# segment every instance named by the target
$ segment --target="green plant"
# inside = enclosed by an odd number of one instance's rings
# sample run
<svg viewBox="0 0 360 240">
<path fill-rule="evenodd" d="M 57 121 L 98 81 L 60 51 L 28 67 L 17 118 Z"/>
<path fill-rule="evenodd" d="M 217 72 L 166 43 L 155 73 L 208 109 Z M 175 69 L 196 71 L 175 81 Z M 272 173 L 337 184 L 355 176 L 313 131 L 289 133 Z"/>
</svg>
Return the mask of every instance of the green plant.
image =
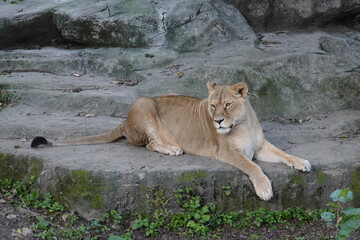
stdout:
<svg viewBox="0 0 360 240">
<path fill-rule="evenodd" d="M 11 103 L 18 99 L 18 96 L 15 95 L 7 90 L 7 86 L 3 85 L 0 85 L 0 108 L 3 108 L 7 106 Z"/>
<path fill-rule="evenodd" d="M 115 224 L 120 224 L 122 219 L 122 216 L 115 210 L 110 210 L 110 211 L 104 214 L 103 215 L 104 219 L 108 222 L 111 222 Z"/>
<path fill-rule="evenodd" d="M 11 3 L 9 4 L 17 4 L 18 2 L 19 1 L 24 1 L 22 0 L 17 0 L 17 1 L 13 0 L 9 2 Z M 7 2 L 7 0 L 2 0 L 5 2 Z"/>
<path fill-rule="evenodd" d="M 146 53 L 145 56 L 147 58 L 152 58 L 156 56 L 153 54 Z"/>
<path fill-rule="evenodd" d="M 346 203 L 353 199 L 353 194 L 350 189 L 346 188 L 341 190 L 339 189 L 335 190 L 330 196 L 333 202 L 328 203 L 329 206 L 333 208 L 334 211 L 326 211 L 321 214 L 322 219 L 329 222 L 336 220 L 336 226 L 338 230 L 337 235 L 337 239 L 341 240 L 346 239 L 351 235 L 351 233 L 360 228 L 360 208 L 354 208 L 352 207 L 344 208 Z"/>
<path fill-rule="evenodd" d="M 243 227 L 249 227 L 253 225 L 259 227 L 266 224 L 272 226 L 273 229 L 276 229 L 278 225 L 283 224 L 286 226 L 290 226 L 290 221 L 294 220 L 301 224 L 311 221 L 317 221 L 320 217 L 319 211 L 307 211 L 300 208 L 289 208 L 279 211 L 271 211 L 267 209 L 263 208 L 258 209 L 253 211 L 248 212 L 245 217 L 241 218 L 239 225 Z"/>
<path fill-rule="evenodd" d="M 228 196 L 232 195 L 231 194 L 231 190 L 230 192 L 231 188 L 232 187 L 226 186 L 222 186 L 222 190 L 223 190 L 225 195 Z"/>
<path fill-rule="evenodd" d="M 20 181 L 16 181 L 8 179 L 0 180 L 0 193 L 2 197 L 13 204 L 27 208 L 31 214 L 32 227 L 34 235 L 37 239 L 66 239 L 73 240 L 77 239 L 92 240 L 98 239 L 119 240 L 130 240 L 136 230 L 136 235 L 142 234 L 154 238 L 162 232 L 171 232 L 191 238 L 195 237 L 205 239 L 221 239 L 223 229 L 236 228 L 242 228 L 262 226 L 269 226 L 271 230 L 283 226 L 291 226 L 295 221 L 296 225 L 317 221 L 320 217 L 319 211 L 308 211 L 298 208 L 290 208 L 280 211 L 272 211 L 262 208 L 242 214 L 236 212 L 224 213 L 215 203 L 205 204 L 202 198 L 190 187 L 175 189 L 172 197 L 177 201 L 179 208 L 175 213 L 168 208 L 171 197 L 167 196 L 165 189 L 157 188 L 143 188 L 146 192 L 146 197 L 153 208 L 152 213 L 147 215 L 135 213 L 136 218 L 132 223 L 130 227 L 124 230 L 122 224 L 122 217 L 118 211 L 110 210 L 103 215 L 103 221 L 96 219 L 89 221 L 83 219 L 74 213 L 67 213 L 61 205 L 55 201 L 50 193 L 44 195 L 40 194 L 39 188 L 36 183 L 36 179 L 32 178 Z M 259 239 L 260 235 L 247 235 L 252 239 Z M 223 187 L 224 193 L 231 189 L 228 187 Z"/>
<path fill-rule="evenodd" d="M 153 236 L 157 234 L 158 232 L 158 228 L 162 226 L 162 225 L 160 222 L 156 221 L 151 221 L 146 217 L 139 215 L 139 217 L 133 221 L 132 229 L 137 229 L 144 228 L 145 230 L 145 235 L 148 236 Z"/>
<path fill-rule="evenodd" d="M 31 227 L 31 228 L 39 233 L 35 234 L 36 236 L 37 237 L 41 239 L 57 239 L 56 236 L 56 232 L 55 230 L 47 220 L 42 216 L 37 216 L 36 219 L 37 223 L 34 223 Z"/>
<path fill-rule="evenodd" d="M 261 236 L 260 236 L 256 234 L 251 234 L 250 236 L 250 240 L 257 240 L 261 239 Z"/>
<path fill-rule="evenodd" d="M 127 231 L 125 234 L 121 235 L 120 236 L 111 234 L 108 239 L 109 240 L 132 240 L 131 233 L 131 231 Z"/>
</svg>

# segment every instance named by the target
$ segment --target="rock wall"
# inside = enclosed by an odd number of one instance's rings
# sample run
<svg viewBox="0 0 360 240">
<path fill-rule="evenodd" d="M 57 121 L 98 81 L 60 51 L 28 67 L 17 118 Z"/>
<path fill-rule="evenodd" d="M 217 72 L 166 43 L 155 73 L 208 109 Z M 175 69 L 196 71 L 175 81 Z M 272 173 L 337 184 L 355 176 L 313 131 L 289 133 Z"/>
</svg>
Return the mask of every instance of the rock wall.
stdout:
<svg viewBox="0 0 360 240">
<path fill-rule="evenodd" d="M 141 0 L 104 1 L 98 0 L 23 0 L 16 4 L 0 1 L 0 87 L 5 86 L 18 97 L 15 104 L 0 111 L 0 178 L 38 176 L 44 192 L 49 191 L 71 209 L 88 218 L 100 217 L 108 209 L 119 209 L 124 217 L 140 210 L 152 212 L 154 208 L 143 197 L 161 188 L 172 194 L 172 189 L 191 186 L 204 196 L 207 202 L 216 202 L 228 210 L 257 208 L 261 206 L 278 209 L 296 206 L 307 207 L 322 207 L 329 201 L 328 196 L 334 189 L 351 187 L 354 192 L 354 202 L 359 204 L 359 118 L 360 108 L 360 66 L 359 1 L 347 1 L 223 0 L 196 0 L 192 1 L 158 0 L 147 1 Z M 242 81 L 248 83 L 250 100 L 260 118 L 271 118 L 277 121 L 262 121 L 265 137 L 277 146 L 297 156 L 310 160 L 314 170 L 309 173 L 300 173 L 283 165 L 259 163 L 273 183 L 275 196 L 271 202 L 260 201 L 255 195 L 249 180 L 241 171 L 211 159 L 186 154 L 178 159 L 150 152 L 122 141 L 113 144 L 36 149 L 31 149 L 29 140 L 38 135 L 60 139 L 103 133 L 112 129 L 125 119 L 129 105 L 138 97 L 159 95 L 170 92 L 199 97 L 207 97 L 206 84 L 209 80 L 223 85 Z M 224 196 L 222 186 L 232 187 L 231 196 Z"/>
<path fill-rule="evenodd" d="M 345 1 L 337 0 L 328 0 L 324 1 L 320 0 L 305 0 L 307 1 L 285 0 L 226 0 L 226 2 L 234 5 L 249 21 L 252 26 L 258 31 L 268 31 L 291 30 L 309 27 L 321 27 L 331 24 L 333 25 L 344 24 L 357 29 L 360 29 L 359 15 L 360 13 L 360 2 L 356 0 Z"/>
<path fill-rule="evenodd" d="M 207 80 L 222 83 L 246 82 L 250 87 L 252 103 L 261 117 L 271 117 L 276 116 L 291 117 L 302 116 L 315 113 L 345 109 L 359 109 L 360 90 L 360 42 L 359 25 L 360 1 L 280 1 L 268 1 L 264 0 L 250 1 L 229 0 L 223 1 L 169 1 L 165 0 L 151 1 L 111 1 L 85 0 L 81 1 L 57 0 L 50 1 L 40 0 L 12 3 L 0 2 L 0 49 L 4 49 L 0 56 L 0 71 L 32 71 L 47 72 L 59 75 L 70 75 L 75 72 L 133 80 L 140 83 L 135 87 L 139 96 L 155 96 L 169 91 L 191 96 L 204 97 L 208 94 L 205 87 Z M 55 49 L 44 48 L 49 46 L 58 47 Z M 8 50 L 20 47 L 24 50 Z"/>
</svg>

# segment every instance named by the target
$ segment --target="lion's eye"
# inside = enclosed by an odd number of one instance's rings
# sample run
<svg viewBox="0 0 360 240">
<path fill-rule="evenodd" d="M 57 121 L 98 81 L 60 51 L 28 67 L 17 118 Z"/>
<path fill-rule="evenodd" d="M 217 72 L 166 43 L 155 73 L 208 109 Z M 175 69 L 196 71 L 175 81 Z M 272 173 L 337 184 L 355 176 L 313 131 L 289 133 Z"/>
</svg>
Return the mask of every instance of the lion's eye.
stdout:
<svg viewBox="0 0 360 240">
<path fill-rule="evenodd" d="M 211 106 L 211 108 L 215 109 L 215 105 L 213 104 L 209 105 Z"/>
<path fill-rule="evenodd" d="M 225 103 L 225 108 L 229 108 L 232 104 L 233 103 Z"/>
</svg>

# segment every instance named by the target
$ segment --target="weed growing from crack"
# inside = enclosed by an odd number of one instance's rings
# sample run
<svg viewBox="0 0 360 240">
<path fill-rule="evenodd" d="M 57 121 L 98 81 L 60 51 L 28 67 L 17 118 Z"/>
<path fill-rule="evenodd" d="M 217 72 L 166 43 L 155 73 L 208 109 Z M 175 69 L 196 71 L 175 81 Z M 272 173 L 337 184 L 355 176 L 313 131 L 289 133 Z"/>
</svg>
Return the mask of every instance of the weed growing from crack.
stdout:
<svg viewBox="0 0 360 240">
<path fill-rule="evenodd" d="M 7 107 L 10 104 L 16 100 L 20 98 L 13 93 L 8 91 L 6 85 L 0 85 L 0 109 L 3 108 Z"/>
</svg>

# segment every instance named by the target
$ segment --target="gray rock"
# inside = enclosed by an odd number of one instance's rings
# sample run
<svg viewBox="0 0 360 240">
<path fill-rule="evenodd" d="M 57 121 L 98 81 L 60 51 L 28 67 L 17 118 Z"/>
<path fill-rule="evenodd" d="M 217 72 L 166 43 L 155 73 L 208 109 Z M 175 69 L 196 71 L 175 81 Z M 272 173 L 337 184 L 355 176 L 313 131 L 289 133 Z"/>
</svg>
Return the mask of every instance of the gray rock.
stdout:
<svg viewBox="0 0 360 240">
<path fill-rule="evenodd" d="M 63 50 L 48 48 L 37 50 L 17 50 L 3 52 L 0 58 L 0 69 L 4 71 L 37 71 L 69 76 L 75 73 L 85 75 L 89 85 L 94 86 L 90 76 L 108 76 L 118 83 L 134 82 L 131 93 L 137 96 L 156 96 L 170 92 L 199 97 L 206 97 L 207 91 L 205 86 L 208 81 L 214 81 L 220 84 L 228 84 L 243 81 L 249 85 L 254 108 L 259 112 L 260 117 L 301 117 L 316 113 L 346 109 L 359 109 L 359 68 L 360 62 L 359 57 L 360 47 L 354 36 L 343 34 L 332 35 L 324 32 L 317 32 L 309 34 L 265 34 L 256 48 L 252 40 L 238 40 L 212 46 L 204 52 L 177 53 L 163 47 L 135 49 L 109 48 L 74 50 Z M 55 97 L 48 93 L 41 93 L 52 99 L 40 104 L 51 109 L 76 109 L 80 107 L 79 111 L 100 115 L 124 115 L 129 103 L 123 94 L 115 100 L 97 90 L 95 95 L 90 96 L 81 92 L 76 97 L 72 94 L 67 97 L 57 91 Z M 34 91 L 25 91 L 23 98 L 39 99 L 39 95 Z M 82 84 L 71 87 L 89 87 Z M 61 89 L 61 86 L 54 86 L 54 89 Z M 14 84 L 13 78 L 8 84 Z M 4 83 L 9 81 L 3 78 Z"/>
<path fill-rule="evenodd" d="M 219 203 L 219 207 L 227 210 L 252 209 L 260 207 L 267 207 L 271 209 L 281 209 L 289 207 L 317 208 L 326 206 L 329 194 L 335 189 L 350 186 L 351 183 L 358 183 L 357 174 L 360 170 L 358 166 L 360 146 L 357 129 L 360 125 L 360 111 L 343 111 L 336 113 L 316 116 L 300 124 L 281 124 L 275 121 L 266 121 L 262 123 L 265 135 L 272 142 L 286 151 L 311 161 L 313 169 L 310 173 L 301 173 L 282 164 L 257 162 L 272 181 L 275 194 L 273 199 L 268 202 L 261 201 L 255 194 L 249 179 L 239 170 L 215 160 L 186 154 L 178 157 L 166 156 L 148 151 L 144 148 L 132 146 L 125 140 L 110 144 L 102 144 L 87 146 L 74 146 L 31 149 L 28 142 L 21 142 L 17 139 L 0 139 L 0 150 L 1 154 L 0 177 L 5 178 L 13 177 L 17 179 L 31 175 L 39 176 L 39 184 L 44 192 L 50 191 L 58 201 L 87 218 L 98 218 L 110 209 L 117 209 L 126 219 L 136 213 L 148 213 L 156 210 L 153 195 L 162 190 L 169 202 L 171 208 L 176 209 L 176 200 L 173 196 L 173 189 L 191 187 L 204 198 L 205 202 Z M 114 128 L 118 119 L 110 117 L 87 119 L 77 118 L 63 114 L 27 115 L 22 113 L 24 107 L 20 105 L 0 113 L 0 126 L 7 126 L 8 132 L 1 131 L 5 138 L 12 137 L 7 133 L 22 128 L 25 134 L 45 134 L 50 138 L 64 138 L 97 133 Z M 231 196 L 226 196 L 222 189 L 225 185 L 231 188 Z M 359 204 L 358 195 L 355 195 L 354 204 Z M 42 130 L 36 132 L 38 126 Z M 21 148 L 13 148 L 16 144 Z"/>
<path fill-rule="evenodd" d="M 360 51 L 357 50 L 360 49 L 360 42 L 356 40 L 350 39 L 344 39 L 338 38 L 331 36 L 323 36 L 319 38 L 319 40 L 320 48 L 324 51 L 328 53 L 333 54 L 338 57 L 344 60 L 349 66 L 347 67 L 353 68 L 360 67 Z"/>
<path fill-rule="evenodd" d="M 254 33 L 247 23 L 244 17 L 235 8 L 220 1 L 207 2 L 201 1 L 185 1 L 177 4 L 169 14 L 166 20 L 166 23 L 168 46 L 180 52 L 195 51 L 199 51 L 206 47 L 218 42 L 226 42 L 237 39 L 250 39 L 255 40 L 256 38 Z"/>
<path fill-rule="evenodd" d="M 17 11 L 9 4 L 2 3 L 4 13 L 0 19 L 0 48 L 18 47 L 18 43 L 29 46 L 29 44 L 41 46 L 45 45 L 71 43 L 73 42 L 92 47 L 106 46 L 117 47 L 135 47 L 158 46 L 166 45 L 180 51 L 198 50 L 209 44 L 237 39 L 255 39 L 255 35 L 240 12 L 232 6 L 216 1 L 187 1 L 179 3 L 175 1 L 143 1 L 139 0 L 131 1 L 98 1 L 94 0 L 88 1 L 50 1 L 46 2 L 39 0 L 34 4 L 24 2 L 20 3 Z"/>
<path fill-rule="evenodd" d="M 17 217 L 18 216 L 14 214 L 10 214 L 5 217 L 8 219 L 16 219 Z"/>
<path fill-rule="evenodd" d="M 99 48 L 62 49 L 49 47 L 31 50 L 21 49 L 0 51 L 0 84 L 16 95 L 16 101 L 0 112 L 0 159 L 0 177 L 17 179 L 30 174 L 38 176 L 43 190 L 51 191 L 58 200 L 89 218 L 98 217 L 106 210 L 119 208 L 126 217 L 137 211 L 154 211 L 150 201 L 143 201 L 144 194 L 148 196 L 160 189 L 170 194 L 173 188 L 192 186 L 209 202 L 216 202 L 228 209 L 243 208 L 248 209 L 264 206 L 274 209 L 292 206 L 321 207 L 328 201 L 327 197 L 333 189 L 350 185 L 359 169 L 355 167 L 359 159 L 359 143 L 358 139 L 360 100 L 360 33 L 343 27 L 305 33 L 281 32 L 256 35 L 237 8 L 243 10 L 245 4 L 250 13 L 243 12 L 246 18 L 261 30 L 284 29 L 285 23 L 290 27 L 317 26 L 329 21 L 355 17 L 358 12 L 358 3 L 354 1 L 339 2 L 329 1 L 308 5 L 304 2 L 266 1 L 185 1 L 105 1 L 36 0 L 20 2 L 16 5 L 0 1 L 0 49 L 22 46 L 79 43 L 84 46 L 103 46 Z M 247 177 L 236 169 L 216 161 L 187 154 L 177 159 L 130 146 L 126 141 L 94 146 L 72 146 L 60 148 L 30 149 L 27 140 L 39 135 L 61 139 L 102 133 L 114 128 L 126 117 L 128 107 L 137 98 L 143 96 L 155 96 L 170 92 L 199 97 L 207 97 L 206 81 L 229 84 L 241 81 L 248 83 L 251 103 L 260 118 L 272 118 L 276 121 L 263 123 L 265 135 L 270 141 L 296 155 L 310 159 L 315 171 L 304 175 L 280 165 L 260 163 L 273 182 L 275 195 L 272 202 L 264 203 L 256 197 Z M 229 186 L 234 190 L 230 198 L 225 198 L 220 186 Z M 326 116 L 318 114 L 330 111 L 339 111 Z M 297 122 L 297 125 L 276 123 L 278 118 L 282 123 Z"/>
<path fill-rule="evenodd" d="M 303 1 L 298 1 L 276 0 L 275 1 L 261 0 L 252 1 L 248 0 L 243 1 L 237 0 L 226 0 L 237 7 L 240 11 L 249 21 L 251 25 L 258 31 L 273 31 L 322 26 L 325 24 L 346 24 L 352 27 L 358 28 L 358 23 L 357 19 L 360 12 L 360 4 L 358 0 L 344 1 L 337 0 L 319 1 L 315 0 Z"/>
<path fill-rule="evenodd" d="M 59 6 L 54 9 L 54 23 L 61 33 L 66 39 L 80 43 L 89 46 L 109 46 L 132 47 L 142 47 L 151 45 L 153 42 L 153 36 L 158 34 L 158 16 L 153 3 L 146 1 L 124 1 L 120 2 L 116 1 L 70 1 Z"/>
<path fill-rule="evenodd" d="M 25 14 L 17 13 L 11 16 L 5 17 L 1 14 L 0 21 L 0 48 L 22 47 L 39 48 L 37 47 L 58 43 L 58 44 L 66 42 L 66 39 L 59 33 L 57 29 L 52 22 L 52 16 L 51 9 L 47 8 L 38 11 Z"/>
</svg>

